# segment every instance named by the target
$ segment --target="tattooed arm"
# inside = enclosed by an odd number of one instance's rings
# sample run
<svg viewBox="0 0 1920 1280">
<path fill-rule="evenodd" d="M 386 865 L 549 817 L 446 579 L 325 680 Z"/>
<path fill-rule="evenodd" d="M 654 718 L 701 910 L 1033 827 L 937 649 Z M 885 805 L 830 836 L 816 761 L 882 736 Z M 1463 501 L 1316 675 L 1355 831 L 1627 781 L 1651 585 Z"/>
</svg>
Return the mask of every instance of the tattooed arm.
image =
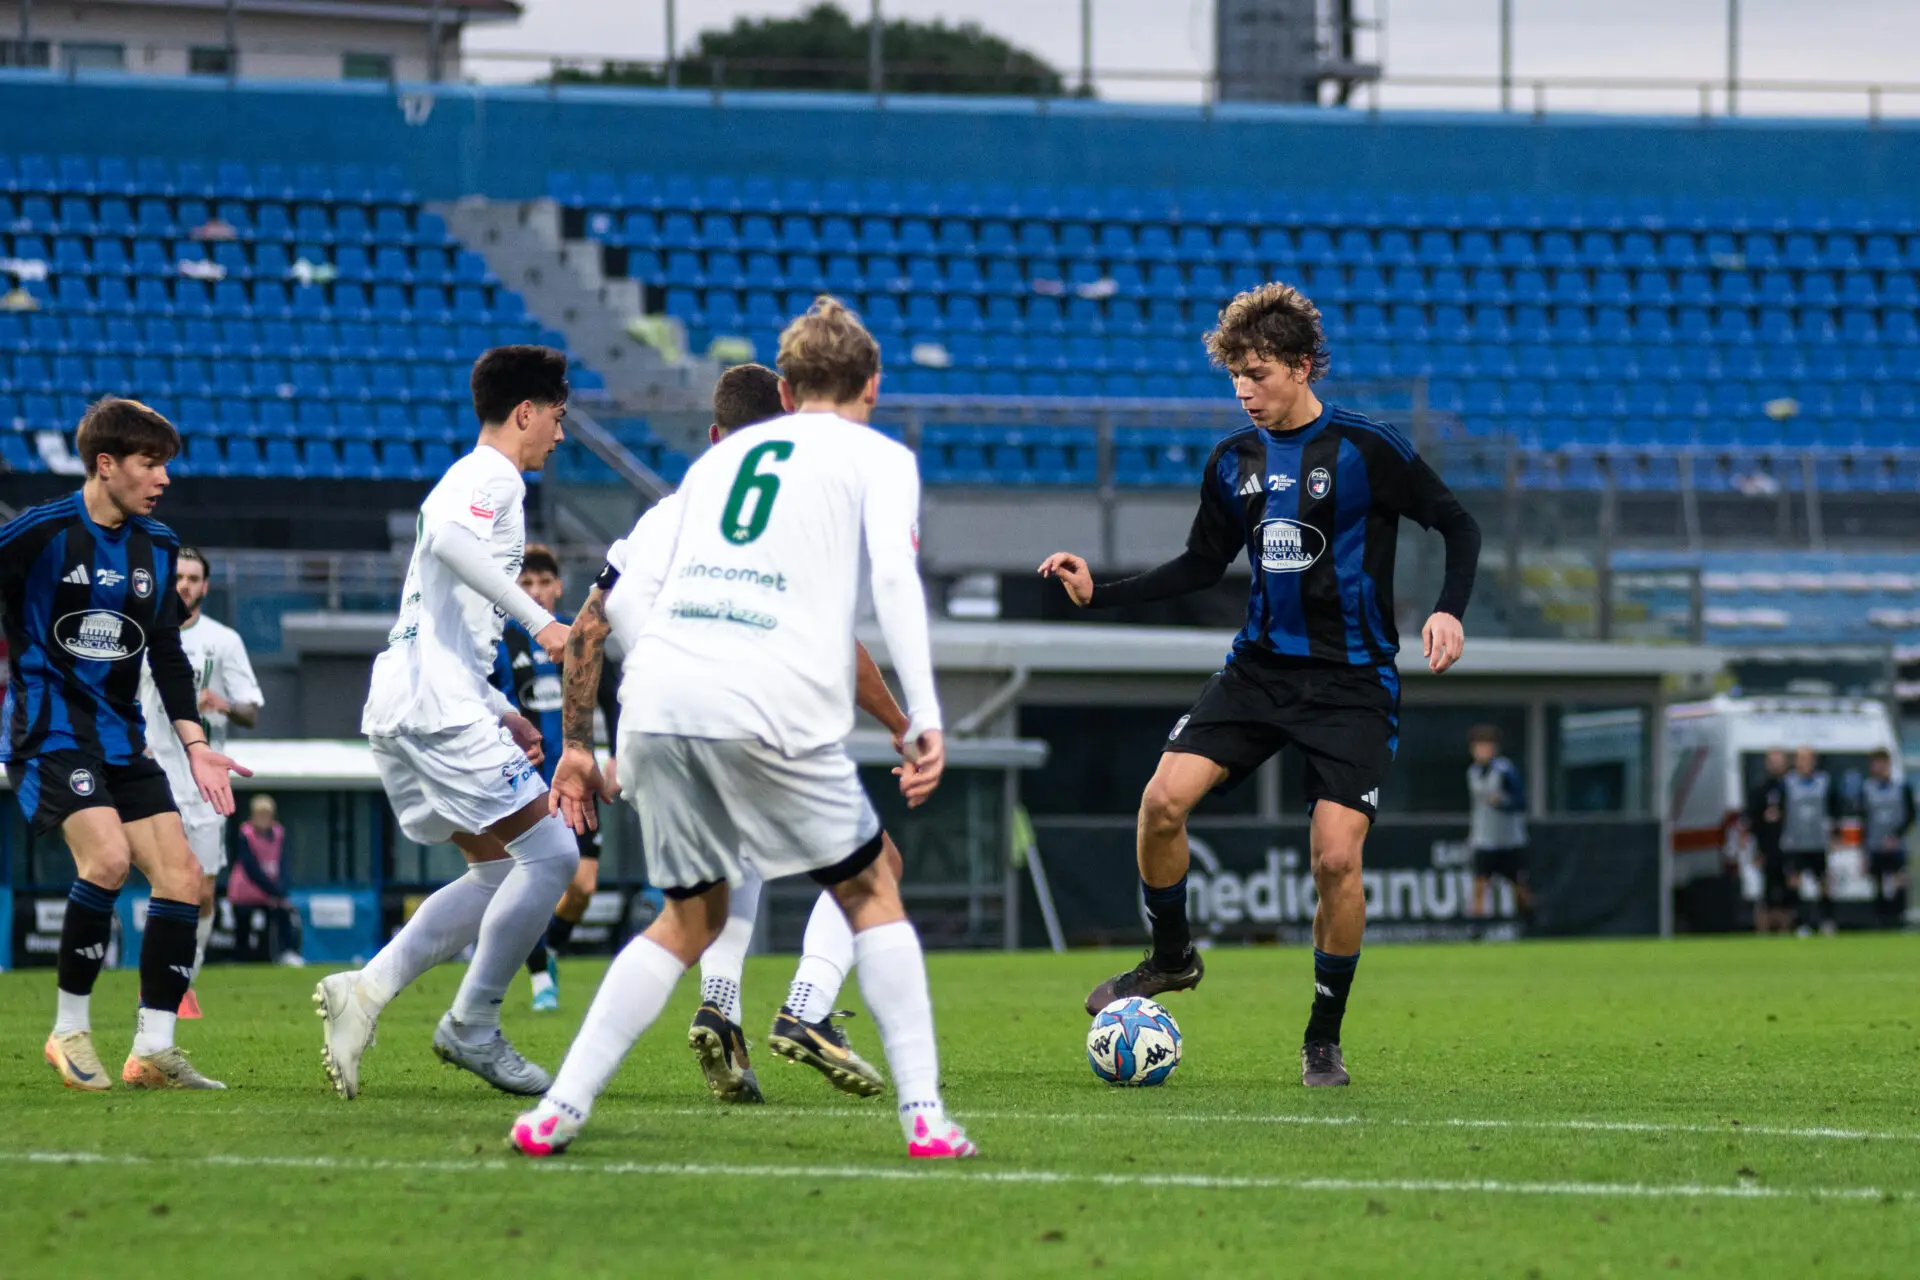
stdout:
<svg viewBox="0 0 1920 1280">
<path fill-rule="evenodd" d="M 569 630 L 564 656 L 562 721 L 563 749 L 550 786 L 550 811 L 558 813 L 571 829 L 581 834 L 597 828 L 596 797 L 605 786 L 593 754 L 593 719 L 609 626 L 604 607 L 605 592 L 596 584 Z"/>
<path fill-rule="evenodd" d="M 569 633 L 565 651 L 562 722 L 564 742 L 567 747 L 579 746 L 591 751 L 593 744 L 593 715 L 599 696 L 606 638 L 610 630 L 605 611 L 605 593 L 596 585 L 590 592 Z"/>
</svg>

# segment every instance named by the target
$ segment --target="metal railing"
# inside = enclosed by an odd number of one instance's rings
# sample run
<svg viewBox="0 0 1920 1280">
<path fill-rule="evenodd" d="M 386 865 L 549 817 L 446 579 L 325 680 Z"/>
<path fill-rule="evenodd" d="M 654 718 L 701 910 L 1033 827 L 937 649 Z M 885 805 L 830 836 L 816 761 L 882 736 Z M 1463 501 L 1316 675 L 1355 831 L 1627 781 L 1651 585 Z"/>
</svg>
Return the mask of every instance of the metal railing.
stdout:
<svg viewBox="0 0 1920 1280">
<path fill-rule="evenodd" d="M 632 85 L 703 95 L 718 103 L 733 93 L 770 89 L 785 92 L 818 90 L 871 96 L 878 105 L 901 95 L 993 96 L 1030 101 L 1041 109 L 1090 100 L 1194 109 L 1209 117 L 1218 110 L 1263 104 L 1225 99 L 1220 76 L 1211 70 L 1093 67 L 1093 93 L 1071 74 L 1026 89 L 1010 89 L 1006 72 L 959 70 L 941 63 L 887 62 L 880 67 L 876 87 L 864 60 L 793 58 L 664 59 L 587 53 L 468 47 L 438 71 L 433 50 L 423 43 L 417 54 L 395 49 L 388 83 L 412 91 L 439 81 L 481 85 L 538 85 L 556 93 L 571 83 L 600 84 L 610 68 Z M 1552 114 L 1650 115 L 1725 118 L 1744 116 L 1837 116 L 1870 122 L 1920 116 L 1920 81 L 1799 79 L 1780 77 L 1728 79 L 1723 73 L 1690 76 L 1387 73 L 1349 85 L 1343 98 L 1330 80 L 1319 105 L 1372 114 L 1399 110 L 1497 112 L 1542 118 Z M 219 54 L 199 76 L 236 83 L 259 78 L 248 68 L 262 59 L 338 60 L 339 55 L 308 42 L 257 40 L 242 34 L 231 47 L 128 40 L 126 54 L 138 53 L 145 66 L 102 67 L 61 55 L 59 40 L 35 39 L 36 47 L 54 50 L 39 67 L 0 60 L 0 76 L 26 75 L 71 80 L 149 74 L 158 61 L 190 68 L 195 55 Z M 424 68 L 422 82 L 407 77 L 413 65 Z"/>
</svg>

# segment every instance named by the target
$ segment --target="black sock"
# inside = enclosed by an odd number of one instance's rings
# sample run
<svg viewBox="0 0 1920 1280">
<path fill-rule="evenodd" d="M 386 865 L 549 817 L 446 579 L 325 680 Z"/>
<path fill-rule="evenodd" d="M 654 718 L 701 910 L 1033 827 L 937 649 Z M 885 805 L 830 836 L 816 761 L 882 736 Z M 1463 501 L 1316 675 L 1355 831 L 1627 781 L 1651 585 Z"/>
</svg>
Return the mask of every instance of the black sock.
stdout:
<svg viewBox="0 0 1920 1280">
<path fill-rule="evenodd" d="M 1892 896 L 1892 916 L 1889 928 L 1904 928 L 1909 908 L 1909 886 L 1903 885 L 1895 890 Z"/>
<path fill-rule="evenodd" d="M 1187 876 L 1183 875 L 1174 885 L 1157 888 L 1142 882 L 1142 895 L 1151 924 L 1153 949 L 1152 961 L 1156 968 L 1166 971 L 1175 971 L 1184 967 L 1191 942 L 1187 914 Z"/>
<path fill-rule="evenodd" d="M 73 995 L 90 995 L 105 959 L 110 940 L 114 908 L 119 892 L 76 878 L 70 888 L 57 959 L 57 984 L 59 989 Z"/>
<path fill-rule="evenodd" d="M 1819 898 L 1819 916 L 1822 927 L 1831 926 L 1835 920 L 1833 902 L 1829 894 L 1823 889 Z"/>
<path fill-rule="evenodd" d="M 549 957 L 547 936 L 543 934 L 542 938 L 537 942 L 527 958 L 526 965 L 530 974 L 541 974 L 547 971 Z"/>
<path fill-rule="evenodd" d="M 150 900 L 140 958 L 140 1005 L 168 1013 L 175 1013 L 186 993 L 192 976 L 196 946 L 197 904 L 155 897 Z"/>
<path fill-rule="evenodd" d="M 1816 925 L 1815 906 L 1814 900 L 1803 894 L 1797 899 L 1796 922 L 1796 928 L 1812 929 Z"/>
<path fill-rule="evenodd" d="M 569 944 L 576 923 L 565 919 L 556 914 L 551 920 L 546 931 L 545 940 L 547 946 L 557 952 L 562 950 Z"/>
<path fill-rule="evenodd" d="M 1304 1037 L 1305 1042 L 1326 1041 L 1339 1044 L 1342 1022 L 1359 957 L 1359 952 L 1349 955 L 1331 955 L 1316 949 L 1314 955 L 1315 995 Z"/>
</svg>

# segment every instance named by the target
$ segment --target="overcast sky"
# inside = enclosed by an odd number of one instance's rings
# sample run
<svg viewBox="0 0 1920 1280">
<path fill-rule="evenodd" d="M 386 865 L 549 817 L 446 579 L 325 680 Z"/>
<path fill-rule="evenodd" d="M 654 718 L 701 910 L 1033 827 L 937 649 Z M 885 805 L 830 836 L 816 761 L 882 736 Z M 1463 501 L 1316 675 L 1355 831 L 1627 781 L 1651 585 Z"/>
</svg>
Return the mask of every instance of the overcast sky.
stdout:
<svg viewBox="0 0 1920 1280">
<path fill-rule="evenodd" d="M 1630 76 L 1716 80 L 1725 76 L 1727 0 L 1515 0 L 1515 77 Z M 1920 84 L 1920 0 L 1742 0 L 1742 77 Z M 476 27 L 468 40 L 469 51 L 522 51 L 659 58 L 664 51 L 666 0 L 523 0 L 526 15 L 517 25 Z M 1493 76 L 1498 71 L 1497 0 L 1357 0 L 1362 13 L 1387 12 L 1383 58 L 1389 75 Z M 1198 74 L 1212 66 L 1212 0 L 1094 0 L 1096 69 Z M 1044 56 L 1071 76 L 1080 64 L 1080 0 L 882 0 L 886 15 L 971 20 Z M 685 49 L 700 28 L 729 25 L 739 15 L 797 14 L 813 0 L 677 0 L 679 43 Z M 1693 111 L 1698 95 L 1553 90 L 1548 102 L 1565 107 L 1662 106 Z M 1110 82 L 1100 84 L 1103 98 L 1196 100 L 1198 83 Z M 1779 98 L 1748 94 L 1745 105 L 1752 111 L 1797 102 L 1802 112 L 1861 114 L 1860 96 Z M 1390 105 L 1478 105 L 1488 93 L 1425 88 L 1391 91 Z M 525 67 L 475 58 L 468 71 L 486 80 L 531 78 Z M 1920 114 L 1920 92 L 1886 99 L 1887 113 Z M 864 14 L 868 0 L 842 0 L 842 6 Z"/>
</svg>

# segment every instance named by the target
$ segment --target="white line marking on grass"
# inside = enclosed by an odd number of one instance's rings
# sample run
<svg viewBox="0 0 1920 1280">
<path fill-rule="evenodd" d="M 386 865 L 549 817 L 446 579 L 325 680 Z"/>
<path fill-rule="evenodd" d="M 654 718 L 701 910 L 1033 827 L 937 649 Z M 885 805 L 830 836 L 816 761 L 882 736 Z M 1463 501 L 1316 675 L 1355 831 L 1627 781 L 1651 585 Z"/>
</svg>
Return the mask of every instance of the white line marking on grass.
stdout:
<svg viewBox="0 0 1920 1280">
<path fill-rule="evenodd" d="M 790 1180 L 923 1181 L 1027 1185 L 1096 1185 L 1110 1187 L 1157 1187 L 1208 1190 L 1266 1190 L 1339 1193 L 1388 1192 L 1618 1198 L 1767 1200 L 1805 1198 L 1870 1201 L 1915 1199 L 1914 1193 L 1869 1187 L 1791 1187 L 1754 1184 L 1558 1182 L 1490 1180 L 1307 1178 L 1168 1173 L 1108 1174 L 966 1166 L 806 1166 L 691 1163 L 592 1162 L 575 1159 L 443 1161 L 292 1156 L 211 1155 L 156 1159 L 134 1155 L 38 1151 L 0 1153 L 0 1163 L 103 1165 L 138 1167 L 195 1166 L 329 1171 L 474 1174 L 524 1168 L 533 1174 Z"/>
<path fill-rule="evenodd" d="M 1627 1120 L 1462 1118 L 1419 1119 L 1349 1115 L 1245 1113 L 1197 1113 L 1139 1110 L 1065 1112 L 983 1111 L 965 1107 L 963 1119 L 1033 1123 L 1094 1123 L 1154 1121 L 1193 1124 L 1240 1124 L 1304 1127 L 1530 1130 L 1638 1134 L 1674 1134 L 1765 1137 L 1812 1141 L 1871 1141 L 1920 1142 L 1920 1131 L 1879 1131 L 1824 1127 L 1798 1127 L 1727 1122 L 1716 1124 Z M 833 1119 L 887 1115 L 883 1108 L 842 1106 L 791 1108 L 779 1106 L 732 1108 L 718 1105 L 709 1107 L 647 1107 L 634 1114 L 637 1121 L 651 1117 L 738 1118 L 745 1122 L 819 1117 Z M 312 1108 L 223 1106 L 195 1107 L 194 1114 L 268 1115 L 272 1114 L 311 1115 Z M 428 1105 L 411 1109 L 412 1115 L 470 1114 L 467 1108 Z"/>
</svg>

